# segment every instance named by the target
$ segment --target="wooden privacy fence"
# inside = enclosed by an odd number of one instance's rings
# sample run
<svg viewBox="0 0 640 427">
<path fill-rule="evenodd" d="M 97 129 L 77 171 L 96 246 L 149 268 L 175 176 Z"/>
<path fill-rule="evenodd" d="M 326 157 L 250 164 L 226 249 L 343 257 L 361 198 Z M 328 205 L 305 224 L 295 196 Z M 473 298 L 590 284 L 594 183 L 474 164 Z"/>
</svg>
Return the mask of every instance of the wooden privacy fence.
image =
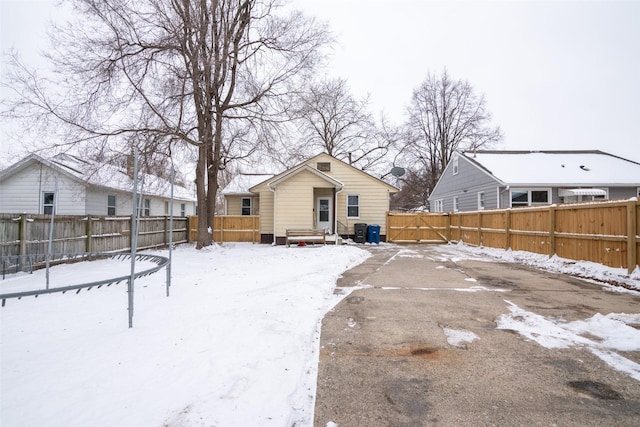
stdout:
<svg viewBox="0 0 640 427">
<path fill-rule="evenodd" d="M 130 250 L 131 242 L 131 217 L 111 217 L 87 215 L 83 216 L 56 215 L 54 218 L 52 246 L 51 252 L 59 254 L 75 254 L 89 252 L 108 252 Z M 51 215 L 11 214 L 0 214 L 0 256 L 22 256 L 46 254 L 48 245 L 51 222 Z M 167 245 L 169 241 L 169 217 L 140 217 L 137 249 L 147 249 Z M 173 243 L 187 242 L 187 217 L 173 217 Z"/>
<path fill-rule="evenodd" d="M 223 215 L 214 215 L 213 240 L 220 243 L 229 242 L 245 242 L 258 243 L 261 241 L 259 224 L 259 216 Z M 189 237 L 190 241 L 197 241 L 198 216 L 191 216 L 189 219 Z"/>
<path fill-rule="evenodd" d="M 627 201 L 556 205 L 532 208 L 524 208 L 448 213 L 389 213 L 387 223 L 387 241 L 398 243 L 440 243 L 450 241 L 459 241 L 473 245 L 525 251 L 577 260 L 591 261 L 615 268 L 626 268 L 630 274 L 640 262 L 640 235 L 640 202 L 634 199 Z"/>
</svg>

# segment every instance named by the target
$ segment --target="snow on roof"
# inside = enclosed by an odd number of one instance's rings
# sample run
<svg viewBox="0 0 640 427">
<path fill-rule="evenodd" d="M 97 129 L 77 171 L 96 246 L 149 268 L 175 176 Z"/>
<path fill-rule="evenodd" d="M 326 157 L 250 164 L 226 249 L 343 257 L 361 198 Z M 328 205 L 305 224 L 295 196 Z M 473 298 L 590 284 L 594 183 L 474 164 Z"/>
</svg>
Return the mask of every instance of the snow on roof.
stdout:
<svg viewBox="0 0 640 427">
<path fill-rule="evenodd" d="M 640 186 L 640 164 L 603 152 L 595 150 L 593 151 L 483 151 L 462 153 L 465 157 L 479 164 L 496 178 L 509 185 L 621 185 Z"/>
<path fill-rule="evenodd" d="M 270 179 L 275 175 L 271 174 L 239 174 L 234 177 L 225 188 L 220 192 L 224 195 L 243 194 L 250 194 L 252 193 L 248 190 L 252 187 L 261 183 L 266 180 Z"/>
<path fill-rule="evenodd" d="M 87 184 L 113 189 L 131 193 L 133 186 L 133 179 L 123 170 L 117 166 L 106 163 L 95 163 L 67 154 L 58 154 L 49 158 L 44 158 L 34 153 L 15 165 L 27 161 L 35 161 L 43 163 Z M 169 198 L 171 194 L 171 182 L 155 175 L 140 173 L 139 178 L 139 186 L 144 178 L 142 194 Z M 174 198 L 184 200 L 196 201 L 195 191 L 174 184 Z"/>
</svg>

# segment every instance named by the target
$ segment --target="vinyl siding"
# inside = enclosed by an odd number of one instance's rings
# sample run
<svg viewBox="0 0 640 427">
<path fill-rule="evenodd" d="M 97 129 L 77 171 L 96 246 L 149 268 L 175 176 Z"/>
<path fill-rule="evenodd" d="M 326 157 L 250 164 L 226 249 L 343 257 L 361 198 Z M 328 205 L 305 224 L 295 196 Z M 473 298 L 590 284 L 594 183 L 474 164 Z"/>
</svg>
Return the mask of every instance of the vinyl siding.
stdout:
<svg viewBox="0 0 640 427">
<path fill-rule="evenodd" d="M 251 198 L 251 215 L 259 215 L 259 197 L 254 195 L 253 196 L 245 195 L 225 195 L 225 215 L 242 215 L 242 199 L 247 198 Z"/>
<path fill-rule="evenodd" d="M 453 175 L 452 161 L 450 162 L 429 198 L 430 203 L 433 208 L 435 200 L 443 199 L 443 208 L 444 212 L 449 212 L 453 211 L 453 199 L 456 195 L 459 199 L 459 210 L 462 211 L 478 210 L 478 192 L 485 192 L 485 209 L 490 209 L 499 207 L 498 202 L 498 188 L 502 192 L 503 188 L 498 180 L 492 177 L 460 155 L 458 165 L 458 174 Z M 508 199 L 508 191 L 506 196 Z"/>
<path fill-rule="evenodd" d="M 625 199 L 633 197 L 637 197 L 637 193 L 638 189 L 637 187 L 597 187 L 599 188 L 608 189 L 609 195 L 608 193 L 609 199 Z"/>
<path fill-rule="evenodd" d="M 81 215 L 85 213 L 86 195 L 84 186 L 65 176 L 52 171 L 50 168 L 38 164 L 29 166 L 6 178 L 0 184 L 0 211 L 4 213 L 26 213 L 39 214 L 43 212 L 42 199 L 44 192 L 55 192 L 55 177 L 58 176 L 58 190 L 56 196 L 56 213 L 63 215 Z"/>
<path fill-rule="evenodd" d="M 131 193 L 93 186 L 88 186 L 63 174 L 58 173 L 46 166 L 36 163 L 28 166 L 7 177 L 0 182 L 0 212 L 7 213 L 27 213 L 38 214 L 43 212 L 42 199 L 44 192 L 55 192 L 55 177 L 58 176 L 58 191 L 56 195 L 56 213 L 62 215 L 107 215 L 107 195 L 116 195 L 116 215 L 122 215 L 127 216 L 132 214 L 131 199 Z M 151 199 L 150 212 L 152 216 L 160 216 L 165 215 L 165 198 L 153 197 L 144 197 Z M 195 215 L 195 204 L 190 201 L 174 200 L 174 216 L 180 216 L 180 203 L 185 203 L 185 215 Z"/>
<path fill-rule="evenodd" d="M 274 234 L 274 193 L 265 187 L 260 193 L 260 204 L 261 208 L 260 217 L 260 234 Z"/>
<path fill-rule="evenodd" d="M 274 234 L 278 237 L 285 237 L 286 229 L 299 228 L 313 228 L 315 221 L 315 205 L 317 197 L 333 196 L 334 184 L 305 169 L 277 184 L 275 194 L 269 189 L 268 184 L 271 180 L 254 187 L 253 191 L 260 194 L 260 234 Z M 343 184 L 343 189 L 337 195 L 335 210 L 337 220 L 348 228 L 350 234 L 353 234 L 353 224 L 358 223 L 376 224 L 381 226 L 382 234 L 386 228 L 386 214 L 389 209 L 389 194 L 396 191 L 394 187 L 325 154 L 321 154 L 303 163 L 315 169 L 318 162 L 327 162 L 331 164 L 331 170 L 324 173 Z M 347 195 L 360 195 L 360 217 L 356 219 L 347 219 Z M 277 213 L 274 231 L 274 209 Z"/>
<path fill-rule="evenodd" d="M 313 228 L 314 222 L 314 187 L 327 187 L 329 184 L 322 178 L 308 171 L 302 171 L 289 179 L 280 183 L 277 187 L 275 192 L 277 213 L 275 234 L 278 236 L 285 236 L 287 229 L 309 229 Z"/>
<path fill-rule="evenodd" d="M 453 176 L 452 163 L 450 162 L 429 198 L 432 209 L 436 200 L 443 200 L 443 211 L 448 212 L 453 211 L 453 200 L 456 195 L 459 199 L 459 211 L 470 211 L 478 209 L 477 200 L 478 192 L 485 191 L 485 209 L 500 208 L 511 208 L 511 196 L 509 188 L 514 188 L 532 190 L 551 190 L 551 198 L 550 203 L 562 203 L 558 193 L 559 188 L 548 185 L 521 185 L 517 183 L 504 183 L 473 163 L 463 156 L 459 156 L 459 173 Z M 595 184 L 582 185 L 563 184 L 561 188 L 569 188 L 592 187 L 608 190 L 608 199 L 623 199 L 636 196 L 637 188 Z"/>
<path fill-rule="evenodd" d="M 386 229 L 386 214 L 389 209 L 389 198 L 392 188 L 362 171 L 353 168 L 342 162 L 336 160 L 328 156 L 322 155 L 311 160 L 307 164 L 312 167 L 316 167 L 317 162 L 331 162 L 331 171 L 325 173 L 344 184 L 343 190 L 338 193 L 336 210 L 337 220 L 348 227 L 348 233 L 353 235 L 353 224 L 358 223 L 381 225 L 381 235 Z M 358 219 L 347 218 L 347 195 L 360 195 L 360 215 Z"/>
</svg>

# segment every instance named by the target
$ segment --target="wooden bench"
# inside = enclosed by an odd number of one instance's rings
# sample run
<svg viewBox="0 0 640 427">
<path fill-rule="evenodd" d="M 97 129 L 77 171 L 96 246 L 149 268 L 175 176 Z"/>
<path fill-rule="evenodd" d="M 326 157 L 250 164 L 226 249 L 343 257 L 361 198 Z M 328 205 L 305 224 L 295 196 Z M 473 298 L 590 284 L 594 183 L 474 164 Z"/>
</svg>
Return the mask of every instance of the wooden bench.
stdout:
<svg viewBox="0 0 640 427">
<path fill-rule="evenodd" d="M 307 243 L 319 243 L 326 244 L 325 235 L 325 230 L 299 229 L 286 229 L 286 246 L 289 247 L 291 243 L 298 243 L 302 242 Z"/>
</svg>

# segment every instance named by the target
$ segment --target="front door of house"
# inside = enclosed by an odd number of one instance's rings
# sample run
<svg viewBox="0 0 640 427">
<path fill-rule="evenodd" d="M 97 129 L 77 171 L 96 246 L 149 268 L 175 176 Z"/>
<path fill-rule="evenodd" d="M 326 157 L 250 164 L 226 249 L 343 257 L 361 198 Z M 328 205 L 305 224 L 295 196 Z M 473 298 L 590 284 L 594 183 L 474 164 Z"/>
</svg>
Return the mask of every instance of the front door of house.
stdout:
<svg viewBox="0 0 640 427">
<path fill-rule="evenodd" d="M 317 229 L 322 230 L 326 230 L 331 232 L 331 221 L 332 217 L 331 202 L 331 197 L 319 197 L 317 200 L 317 206 L 316 211 L 317 219 Z"/>
</svg>

